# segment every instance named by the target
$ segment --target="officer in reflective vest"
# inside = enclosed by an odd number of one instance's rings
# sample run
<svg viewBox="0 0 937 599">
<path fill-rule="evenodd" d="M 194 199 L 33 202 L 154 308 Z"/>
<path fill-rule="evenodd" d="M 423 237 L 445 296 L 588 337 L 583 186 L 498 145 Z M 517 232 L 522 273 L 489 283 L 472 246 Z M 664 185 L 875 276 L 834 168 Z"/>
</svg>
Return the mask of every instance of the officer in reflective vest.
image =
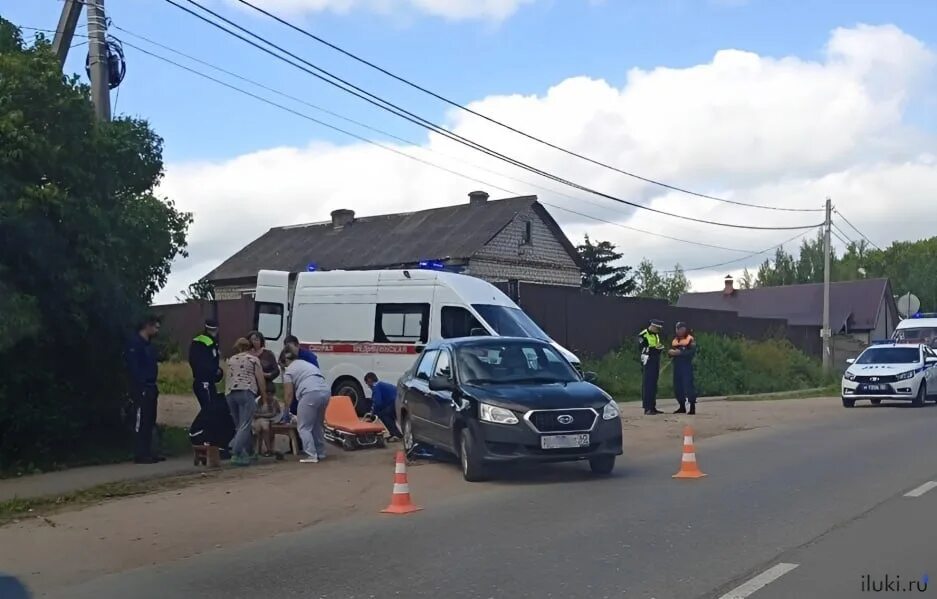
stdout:
<svg viewBox="0 0 937 599">
<path fill-rule="evenodd" d="M 671 348 L 668 353 L 672 360 L 673 366 L 673 384 L 675 393 L 679 406 L 674 414 L 687 413 L 691 415 L 696 414 L 696 394 L 692 361 L 697 351 L 696 341 L 685 322 L 677 322 L 675 330 L 676 336 L 672 341 Z M 687 402 L 690 406 L 687 412 Z"/>
<path fill-rule="evenodd" d="M 223 373 L 220 367 L 220 357 L 217 344 L 218 326 L 216 321 L 209 319 L 205 321 L 204 331 L 195 337 L 190 345 L 188 357 L 193 376 L 193 391 L 202 409 L 208 408 L 217 397 L 216 383 L 223 379 Z"/>
<path fill-rule="evenodd" d="M 654 415 L 662 413 L 656 409 L 656 401 L 660 364 L 660 355 L 664 348 L 660 338 L 660 333 L 664 322 L 655 319 L 650 321 L 649 326 L 639 333 L 639 343 L 641 350 L 642 376 L 642 404 L 645 415 Z"/>
</svg>

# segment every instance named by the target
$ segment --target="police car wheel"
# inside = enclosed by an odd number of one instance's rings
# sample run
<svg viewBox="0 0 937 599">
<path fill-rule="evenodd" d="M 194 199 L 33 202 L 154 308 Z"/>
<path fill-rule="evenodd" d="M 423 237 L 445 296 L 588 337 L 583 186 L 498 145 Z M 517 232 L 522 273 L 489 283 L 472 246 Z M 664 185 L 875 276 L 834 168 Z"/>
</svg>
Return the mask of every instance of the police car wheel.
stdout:
<svg viewBox="0 0 937 599">
<path fill-rule="evenodd" d="M 922 382 L 919 387 L 918 393 L 913 401 L 913 405 L 917 407 L 921 407 L 925 405 L 925 401 L 927 396 L 926 383 Z"/>
<path fill-rule="evenodd" d="M 855 405 L 855 399 L 852 399 L 843 397 L 842 399 L 842 403 L 844 407 L 849 408 L 853 408 Z"/>
</svg>

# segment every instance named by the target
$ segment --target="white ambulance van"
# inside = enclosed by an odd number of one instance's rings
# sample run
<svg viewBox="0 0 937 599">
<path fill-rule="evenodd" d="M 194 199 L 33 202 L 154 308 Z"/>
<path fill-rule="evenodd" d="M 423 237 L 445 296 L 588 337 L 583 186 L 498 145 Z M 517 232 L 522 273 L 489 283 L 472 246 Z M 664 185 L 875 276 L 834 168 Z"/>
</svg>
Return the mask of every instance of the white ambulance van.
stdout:
<svg viewBox="0 0 937 599">
<path fill-rule="evenodd" d="M 286 335 L 295 335 L 302 345 L 316 353 L 323 373 L 332 387 L 333 395 L 351 396 L 360 414 L 366 412 L 370 404 L 370 391 L 363 382 L 365 374 L 372 371 L 382 380 L 393 383 L 413 364 L 417 353 L 431 340 L 481 335 L 528 337 L 549 341 L 581 372 L 580 360 L 547 336 L 508 296 L 488 282 L 469 276 L 428 269 L 407 270 L 291 272 L 263 270 L 258 273 L 255 297 L 255 327 L 267 338 L 267 347 L 279 355 Z"/>
<path fill-rule="evenodd" d="M 896 342 L 900 343 L 919 344 L 925 344 L 929 346 L 933 349 L 937 349 L 937 314 L 926 313 L 928 314 L 917 314 L 909 318 L 900 321 L 897 326 L 893 334 L 892 339 Z"/>
</svg>

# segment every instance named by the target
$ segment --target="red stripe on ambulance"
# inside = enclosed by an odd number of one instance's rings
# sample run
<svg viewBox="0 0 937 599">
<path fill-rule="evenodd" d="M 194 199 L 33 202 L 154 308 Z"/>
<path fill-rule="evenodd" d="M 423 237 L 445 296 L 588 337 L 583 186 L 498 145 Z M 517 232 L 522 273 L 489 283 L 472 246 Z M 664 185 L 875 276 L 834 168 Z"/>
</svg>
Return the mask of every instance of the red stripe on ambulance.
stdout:
<svg viewBox="0 0 937 599">
<path fill-rule="evenodd" d="M 406 344 L 362 343 L 320 343 L 318 344 L 303 344 L 304 347 L 316 353 L 349 354 L 416 354 L 416 345 Z"/>
</svg>

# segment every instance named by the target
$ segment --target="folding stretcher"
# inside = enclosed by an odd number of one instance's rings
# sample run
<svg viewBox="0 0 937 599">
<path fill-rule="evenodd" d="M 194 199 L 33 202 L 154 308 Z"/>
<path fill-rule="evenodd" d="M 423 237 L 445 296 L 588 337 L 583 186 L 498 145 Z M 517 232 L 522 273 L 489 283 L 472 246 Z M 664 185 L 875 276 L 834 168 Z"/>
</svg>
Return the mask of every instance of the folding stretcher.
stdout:
<svg viewBox="0 0 937 599">
<path fill-rule="evenodd" d="M 358 417 L 351 399 L 346 396 L 337 396 L 331 398 L 326 411 L 325 420 L 325 438 L 331 442 L 341 444 L 345 450 L 353 450 L 365 447 L 385 447 L 384 426 L 378 422 L 374 423 L 361 421 Z"/>
</svg>

